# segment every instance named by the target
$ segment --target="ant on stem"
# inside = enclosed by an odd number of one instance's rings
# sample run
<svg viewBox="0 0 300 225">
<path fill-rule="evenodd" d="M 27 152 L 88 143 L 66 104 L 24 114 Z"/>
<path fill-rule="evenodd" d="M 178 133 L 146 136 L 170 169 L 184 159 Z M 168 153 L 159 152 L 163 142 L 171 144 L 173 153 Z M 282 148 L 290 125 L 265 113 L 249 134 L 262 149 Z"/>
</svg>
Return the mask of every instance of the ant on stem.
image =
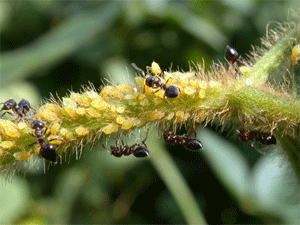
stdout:
<svg viewBox="0 0 300 225">
<path fill-rule="evenodd" d="M 141 158 L 149 156 L 149 151 L 145 142 L 147 137 L 146 135 L 146 138 L 143 140 L 141 144 L 136 143 L 133 145 L 124 145 L 122 140 L 122 145 L 110 146 L 110 152 L 102 143 L 102 147 L 112 155 L 116 157 L 121 157 L 122 155 L 127 156 L 132 154 L 136 157 Z"/>
<path fill-rule="evenodd" d="M 34 120 L 31 125 L 32 129 L 36 130 L 35 131 L 35 135 L 31 133 L 29 134 L 32 136 L 37 138 L 39 140 L 29 145 L 31 146 L 35 145 L 33 144 L 39 143 L 41 148 L 40 147 L 40 151 L 39 156 L 44 158 L 50 161 L 55 162 L 56 162 L 57 154 L 56 150 L 53 145 L 49 143 L 47 144 L 46 145 L 46 140 L 44 136 L 46 134 L 47 130 L 47 128 L 46 128 L 43 133 L 42 131 L 45 126 L 44 122 L 41 120 Z M 47 138 L 50 134 L 50 133 L 45 137 Z"/>
<path fill-rule="evenodd" d="M 15 100 L 11 99 L 10 99 L 5 102 L 1 104 L 4 104 L 0 111 L 7 110 L 8 110 L 12 109 L 15 114 L 12 113 L 8 111 L 4 112 L 1 117 L 2 117 L 7 113 L 13 116 L 16 114 L 17 115 L 21 118 L 25 116 L 26 116 L 27 113 L 31 108 L 29 101 L 23 99 L 17 104 Z"/>
<path fill-rule="evenodd" d="M 168 87 L 165 83 L 164 85 L 158 76 L 158 80 L 156 80 L 156 77 L 151 75 L 147 78 L 146 79 L 146 84 L 148 87 L 155 88 L 160 88 L 164 90 L 165 92 L 164 97 L 172 98 L 176 98 L 177 97 L 179 93 L 177 88 L 175 85 L 171 85 Z M 135 63 L 131 63 L 132 67 L 136 69 L 136 70 L 141 72 L 144 77 L 145 77 L 145 71 L 138 67 Z M 167 79 L 166 84 L 168 81 Z"/>
<path fill-rule="evenodd" d="M 269 145 L 276 144 L 276 139 L 274 135 L 273 135 L 269 132 L 260 132 L 256 130 L 251 130 L 241 129 L 236 131 L 239 133 L 239 138 L 240 136 L 241 141 L 246 142 L 254 140 L 258 141 L 265 145 Z"/>
<path fill-rule="evenodd" d="M 170 143 L 174 145 L 181 145 L 185 147 L 186 149 L 194 151 L 199 150 L 203 148 L 202 144 L 199 140 L 195 138 L 191 138 L 185 134 L 181 135 L 175 135 L 174 132 L 169 131 L 165 131 L 164 135 L 163 136 L 164 140 L 168 143 Z"/>
</svg>

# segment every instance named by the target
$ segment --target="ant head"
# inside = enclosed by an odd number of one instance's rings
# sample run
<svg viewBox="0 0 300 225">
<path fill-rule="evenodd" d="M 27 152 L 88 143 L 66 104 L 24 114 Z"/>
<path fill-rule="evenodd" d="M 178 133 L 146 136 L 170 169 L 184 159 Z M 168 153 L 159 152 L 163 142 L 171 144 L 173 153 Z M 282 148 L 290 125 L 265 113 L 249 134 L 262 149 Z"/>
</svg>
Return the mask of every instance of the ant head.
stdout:
<svg viewBox="0 0 300 225">
<path fill-rule="evenodd" d="M 41 129 L 45 127 L 45 125 L 43 121 L 41 120 L 34 120 L 32 124 L 31 125 L 32 129 L 37 129 L 37 128 Z"/>
<path fill-rule="evenodd" d="M 19 103 L 18 105 L 20 105 L 18 106 L 26 110 L 27 111 L 29 111 L 31 108 L 29 101 L 28 101 L 24 99 L 22 99 Z"/>
<path fill-rule="evenodd" d="M 4 104 L 1 110 L 9 110 L 16 107 L 17 105 L 17 104 L 13 99 L 9 99 L 9 100 L 1 104 Z"/>
<path fill-rule="evenodd" d="M 45 147 L 40 149 L 40 157 L 42 157 L 50 161 L 55 162 L 56 162 L 57 155 L 56 150 L 52 144 L 49 144 L 45 145 Z"/>
<path fill-rule="evenodd" d="M 250 131 L 252 130 L 249 130 L 241 129 L 236 131 L 239 133 L 239 138 L 240 136 L 241 141 L 246 142 L 250 141 L 256 138 L 256 137 L 258 133 L 258 131 L 254 130 Z"/>
<path fill-rule="evenodd" d="M 146 85 L 149 87 L 154 87 L 155 83 L 155 77 L 153 76 L 149 76 L 146 80 Z"/>
<path fill-rule="evenodd" d="M 167 88 L 165 92 L 165 96 L 169 98 L 176 98 L 178 95 L 179 94 L 178 89 L 176 86 L 172 85 L 171 86 Z"/>
<path fill-rule="evenodd" d="M 187 140 L 185 145 L 184 146 L 186 149 L 194 151 L 199 150 L 201 150 L 203 148 L 202 143 L 198 140 L 194 138 L 191 138 Z"/>
<path fill-rule="evenodd" d="M 140 158 L 149 156 L 149 150 L 144 146 L 141 145 L 139 146 L 134 150 L 136 151 L 133 151 L 134 156 Z"/>
<path fill-rule="evenodd" d="M 275 136 L 271 135 L 271 133 L 267 132 L 263 132 L 259 134 L 257 138 L 257 141 L 259 141 L 263 144 L 268 145 L 274 144 L 274 145 L 276 144 L 276 140 Z"/>
<path fill-rule="evenodd" d="M 227 44 L 226 56 L 226 60 L 227 58 L 228 62 L 234 63 L 239 57 L 239 55 L 237 51 L 233 48 L 228 45 Z"/>
</svg>

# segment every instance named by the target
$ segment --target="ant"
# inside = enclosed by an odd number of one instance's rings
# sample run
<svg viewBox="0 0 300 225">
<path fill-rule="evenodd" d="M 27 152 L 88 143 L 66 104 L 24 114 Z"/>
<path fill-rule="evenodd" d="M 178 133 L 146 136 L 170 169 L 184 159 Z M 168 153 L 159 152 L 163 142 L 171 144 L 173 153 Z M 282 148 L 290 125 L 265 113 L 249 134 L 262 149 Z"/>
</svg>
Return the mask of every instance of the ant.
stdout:
<svg viewBox="0 0 300 225">
<path fill-rule="evenodd" d="M 151 75 L 147 78 L 146 79 L 146 84 L 148 87 L 155 88 L 159 88 L 159 87 L 165 91 L 164 97 L 172 98 L 176 98 L 177 97 L 179 93 L 177 87 L 174 85 L 170 85 L 169 87 L 165 84 L 163 84 L 159 78 L 159 76 L 157 81 L 156 78 L 156 77 Z M 144 77 L 145 77 L 145 71 L 139 68 L 135 63 L 131 63 L 132 67 L 141 72 Z M 168 81 L 167 79 L 167 81 L 166 84 Z"/>
<path fill-rule="evenodd" d="M 237 51 L 233 48 L 228 45 L 227 44 L 226 57 L 227 61 L 230 63 L 234 65 L 235 63 L 236 65 L 238 61 L 239 63 L 241 59 L 241 57 Z"/>
<path fill-rule="evenodd" d="M 15 100 L 11 99 L 10 99 L 3 103 L 4 104 L 1 110 L 0 111 L 7 110 L 8 110 L 12 109 L 18 116 L 22 118 L 22 117 L 26 116 L 27 113 L 31 108 L 29 101 L 23 99 L 17 104 Z M 2 117 L 7 113 L 13 116 L 14 114 L 10 112 L 6 111 L 8 112 L 4 112 L 1 117 Z"/>
<path fill-rule="evenodd" d="M 149 156 L 149 149 L 148 151 L 147 146 L 145 143 L 146 137 L 142 142 L 142 144 L 135 144 L 130 146 L 128 145 L 124 145 L 123 147 L 120 145 L 115 146 L 111 146 L 110 145 L 111 151 L 107 150 L 103 143 L 102 146 L 105 150 L 109 152 L 116 157 L 121 157 L 122 155 L 127 156 L 132 154 L 136 157 L 141 158 Z"/>
<path fill-rule="evenodd" d="M 240 136 L 241 141 L 246 142 L 251 141 L 255 139 L 257 141 L 261 142 L 262 144 L 269 145 L 276 144 L 276 140 L 275 136 L 274 136 L 269 132 L 260 132 L 256 130 L 249 130 L 241 129 L 236 131 L 239 133 L 239 138 Z"/>
<path fill-rule="evenodd" d="M 37 143 L 39 143 L 41 147 L 40 151 L 39 156 L 44 158 L 50 161 L 55 162 L 56 162 L 57 155 L 56 150 L 53 145 L 49 143 L 47 144 L 42 132 L 42 131 L 45 126 L 44 122 L 41 120 L 34 120 L 31 125 L 32 129 L 36 130 L 35 131 L 35 135 L 31 133 L 29 134 L 32 136 L 37 138 L 39 140 L 29 145 L 31 146 Z M 44 134 L 46 133 L 47 129 L 47 127 L 44 132 Z M 48 137 L 50 134 L 49 132 L 49 134 Z"/>
<path fill-rule="evenodd" d="M 191 150 L 193 151 L 203 149 L 202 144 L 199 140 L 195 138 L 191 138 L 185 134 L 181 135 L 176 135 L 172 132 L 168 131 L 166 131 L 163 136 L 165 141 L 168 143 L 172 143 L 174 145 L 183 145 L 186 149 Z"/>
</svg>

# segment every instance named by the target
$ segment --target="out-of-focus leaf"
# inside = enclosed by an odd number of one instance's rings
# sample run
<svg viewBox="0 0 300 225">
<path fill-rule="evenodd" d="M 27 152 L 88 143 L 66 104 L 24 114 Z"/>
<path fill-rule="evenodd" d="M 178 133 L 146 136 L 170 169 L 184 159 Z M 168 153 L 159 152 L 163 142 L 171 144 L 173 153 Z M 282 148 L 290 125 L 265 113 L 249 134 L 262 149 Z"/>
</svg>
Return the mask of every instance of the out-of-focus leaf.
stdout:
<svg viewBox="0 0 300 225">
<path fill-rule="evenodd" d="M 297 180 L 293 171 L 289 165 L 288 159 L 282 154 L 277 153 L 279 150 L 274 148 L 270 154 L 263 157 L 260 160 L 255 166 L 253 173 L 253 177 L 250 190 L 255 198 L 257 207 L 262 211 L 266 212 L 273 215 L 277 215 L 283 219 L 288 223 L 292 223 L 297 220 L 300 221 L 299 209 L 300 209 L 298 192 L 299 190 L 297 186 Z"/>
<path fill-rule="evenodd" d="M 40 38 L 32 44 L 17 50 L 3 54 L 1 60 L 1 83 L 6 84 L 16 79 L 19 79 L 26 76 L 26 75 L 44 67 L 48 68 L 60 60 L 86 44 L 98 34 L 109 28 L 118 14 L 117 12 L 120 8 L 121 3 L 115 2 L 110 2 L 105 6 L 92 12 L 79 14 L 71 18 L 46 35 Z"/>
<path fill-rule="evenodd" d="M 204 129 L 199 132 L 198 136 L 201 137 L 201 141 L 203 144 L 203 149 L 202 153 L 207 159 L 219 180 L 224 184 L 234 197 L 235 196 L 241 203 L 247 195 L 247 189 L 249 173 L 250 168 L 246 160 L 240 152 L 232 145 L 207 129 Z"/>
<path fill-rule="evenodd" d="M 13 180 L 11 183 L 1 184 L 0 189 L 0 224 L 10 224 L 14 222 L 17 218 L 22 216 L 23 212 L 24 214 L 28 208 L 30 196 L 29 193 L 29 188 L 27 182 L 23 179 L 16 177 L 15 176 Z"/>
</svg>

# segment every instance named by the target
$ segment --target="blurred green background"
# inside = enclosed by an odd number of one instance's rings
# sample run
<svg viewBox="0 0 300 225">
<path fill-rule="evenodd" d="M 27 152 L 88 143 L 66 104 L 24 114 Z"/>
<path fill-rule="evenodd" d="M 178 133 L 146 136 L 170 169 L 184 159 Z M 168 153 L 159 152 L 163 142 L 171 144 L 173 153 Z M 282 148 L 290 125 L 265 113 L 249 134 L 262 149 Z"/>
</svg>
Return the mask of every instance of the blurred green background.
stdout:
<svg viewBox="0 0 300 225">
<path fill-rule="evenodd" d="M 299 207 L 298 202 L 293 201 L 295 192 L 293 178 L 283 156 L 272 153 L 281 150 L 276 148 L 269 154 L 262 157 L 255 149 L 239 141 L 234 132 L 217 126 L 213 126 L 203 129 L 199 128 L 198 135 L 204 146 L 202 153 L 195 153 L 166 144 L 158 138 L 154 128 L 147 141 L 151 157 L 143 160 L 132 157 L 115 158 L 102 149 L 100 140 L 90 152 L 90 147 L 85 148 L 81 159 L 77 161 L 75 155 L 61 165 L 47 166 L 45 175 L 42 159 L 32 165 L 20 164 L 21 172 L 7 182 L 3 179 L 0 189 L 0 223 L 55 224 L 114 223 L 191 223 L 197 221 L 198 216 L 197 210 L 201 210 L 207 222 L 211 224 L 255 223 L 295 223 L 298 219 Z M 129 64 L 134 62 L 143 69 L 154 60 L 160 64 L 161 68 L 168 68 L 188 70 L 191 63 L 205 61 L 206 69 L 216 60 L 224 61 L 225 49 L 228 44 L 236 49 L 245 57 L 253 45 L 260 45 L 260 39 L 265 33 L 268 22 L 270 28 L 274 27 L 273 21 L 285 22 L 289 9 L 300 9 L 299 0 L 272 1 L 236 0 L 200 1 L 59 1 L 0 1 L 1 54 L 0 103 L 12 98 L 18 102 L 22 98 L 29 100 L 33 106 L 39 105 L 43 98 L 49 98 L 51 92 L 63 98 L 70 89 L 77 92 L 90 81 L 98 88 L 102 85 L 101 79 L 106 78 L 117 83 L 128 82 L 134 78 L 136 72 Z"/>
</svg>

